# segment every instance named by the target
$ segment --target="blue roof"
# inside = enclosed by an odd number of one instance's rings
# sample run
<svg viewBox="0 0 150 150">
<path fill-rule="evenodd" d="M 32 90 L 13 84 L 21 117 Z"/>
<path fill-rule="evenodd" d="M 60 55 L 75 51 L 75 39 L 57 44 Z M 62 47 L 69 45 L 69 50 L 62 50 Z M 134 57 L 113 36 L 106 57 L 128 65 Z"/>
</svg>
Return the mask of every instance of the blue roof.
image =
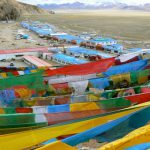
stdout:
<svg viewBox="0 0 150 150">
<path fill-rule="evenodd" d="M 54 33 L 52 30 L 53 29 L 40 29 L 36 32 L 39 34 L 46 35 Z"/>
<path fill-rule="evenodd" d="M 39 22 L 34 22 L 30 23 L 26 22 L 21 22 L 21 24 L 24 28 L 28 28 L 30 30 L 39 34 L 46 35 L 54 33 L 54 31 L 51 25 L 47 24 L 42 24 Z"/>
<path fill-rule="evenodd" d="M 93 56 L 91 55 L 97 55 L 101 56 L 105 58 L 111 58 L 112 56 L 108 54 L 98 51 L 84 48 L 80 47 L 71 47 L 66 50 L 68 51 L 75 54 L 81 54 Z"/>
<path fill-rule="evenodd" d="M 111 38 L 96 38 L 91 40 L 89 41 L 91 42 L 97 42 L 101 43 L 102 42 L 115 42 L 117 41 Z"/>
<path fill-rule="evenodd" d="M 53 55 L 52 57 L 60 61 L 61 61 L 71 64 L 82 64 L 88 62 L 88 61 L 75 58 L 75 57 L 68 56 L 60 53 Z"/>
<path fill-rule="evenodd" d="M 124 46 L 121 44 L 112 44 L 111 46 L 118 48 L 119 46 L 119 48 Z"/>
</svg>

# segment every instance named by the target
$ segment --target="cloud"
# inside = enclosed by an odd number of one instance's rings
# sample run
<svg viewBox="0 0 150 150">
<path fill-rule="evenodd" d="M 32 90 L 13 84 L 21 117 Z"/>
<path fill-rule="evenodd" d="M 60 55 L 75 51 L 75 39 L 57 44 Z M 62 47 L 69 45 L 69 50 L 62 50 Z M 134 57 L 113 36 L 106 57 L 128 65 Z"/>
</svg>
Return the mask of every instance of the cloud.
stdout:
<svg viewBox="0 0 150 150">
<path fill-rule="evenodd" d="M 18 0 L 18 1 L 31 4 L 44 4 L 49 3 L 47 4 L 54 3 L 60 4 L 65 3 L 72 3 L 77 1 L 80 2 L 90 4 L 94 4 L 102 2 L 117 2 L 131 4 L 141 4 L 150 3 L 150 0 Z"/>
</svg>

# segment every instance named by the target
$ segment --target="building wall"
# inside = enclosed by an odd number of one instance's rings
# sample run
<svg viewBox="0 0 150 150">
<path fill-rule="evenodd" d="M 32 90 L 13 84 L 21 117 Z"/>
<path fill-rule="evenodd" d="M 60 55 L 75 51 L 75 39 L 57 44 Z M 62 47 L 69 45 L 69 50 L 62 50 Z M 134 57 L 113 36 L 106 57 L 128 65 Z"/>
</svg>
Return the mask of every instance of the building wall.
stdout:
<svg viewBox="0 0 150 150">
<path fill-rule="evenodd" d="M 115 41 L 111 41 L 113 42 L 96 42 L 96 44 L 106 45 L 110 45 L 117 44 L 117 42 Z"/>
</svg>

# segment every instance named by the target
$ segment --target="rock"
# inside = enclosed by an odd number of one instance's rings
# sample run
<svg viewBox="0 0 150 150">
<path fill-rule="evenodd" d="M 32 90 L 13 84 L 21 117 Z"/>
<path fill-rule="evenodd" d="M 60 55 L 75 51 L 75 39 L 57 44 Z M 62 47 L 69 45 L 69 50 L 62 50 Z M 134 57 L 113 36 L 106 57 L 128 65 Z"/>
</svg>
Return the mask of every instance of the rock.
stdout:
<svg viewBox="0 0 150 150">
<path fill-rule="evenodd" d="M 48 15 L 48 11 L 42 9 L 37 7 L 37 6 L 26 4 L 19 2 L 18 2 L 15 0 L 0 0 L 0 20 L 5 20 L 8 24 L 9 22 L 9 20 L 14 20 L 18 19 L 21 15 L 22 17 L 22 14 L 45 14 L 47 13 Z"/>
</svg>

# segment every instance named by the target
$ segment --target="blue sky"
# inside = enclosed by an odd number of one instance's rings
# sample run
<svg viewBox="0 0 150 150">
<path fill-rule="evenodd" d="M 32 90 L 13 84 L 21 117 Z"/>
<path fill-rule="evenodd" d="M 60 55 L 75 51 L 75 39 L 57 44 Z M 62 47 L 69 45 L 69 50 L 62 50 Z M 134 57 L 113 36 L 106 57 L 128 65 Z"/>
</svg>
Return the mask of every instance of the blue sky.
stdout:
<svg viewBox="0 0 150 150">
<path fill-rule="evenodd" d="M 46 4 L 51 3 L 58 3 L 56 4 L 63 3 L 72 3 L 77 1 L 79 2 L 83 2 L 89 4 L 94 4 L 104 2 L 123 2 L 129 4 L 141 4 L 150 3 L 150 0 L 18 0 L 18 1 L 27 3 L 32 4 L 43 4 L 48 3 Z"/>
</svg>

